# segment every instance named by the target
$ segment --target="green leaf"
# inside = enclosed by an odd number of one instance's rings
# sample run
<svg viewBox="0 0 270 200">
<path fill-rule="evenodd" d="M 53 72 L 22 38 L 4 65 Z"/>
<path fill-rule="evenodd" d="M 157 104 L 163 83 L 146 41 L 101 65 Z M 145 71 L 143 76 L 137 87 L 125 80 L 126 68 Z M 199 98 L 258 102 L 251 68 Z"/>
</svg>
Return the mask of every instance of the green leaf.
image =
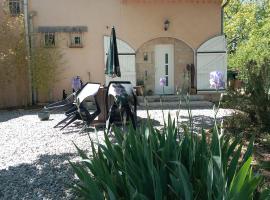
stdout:
<svg viewBox="0 0 270 200">
<path fill-rule="evenodd" d="M 250 168 L 251 160 L 252 162 L 252 157 L 250 157 L 244 164 L 240 169 L 239 171 L 234 177 L 230 185 L 230 197 L 234 197 L 235 196 L 240 192 L 245 182 L 245 180 L 248 174 Z"/>
<path fill-rule="evenodd" d="M 237 171 L 238 163 L 239 159 L 241 155 L 242 145 L 240 145 L 238 149 L 234 155 L 234 156 L 231 161 L 227 171 L 227 179 L 229 186 L 233 178 Z"/>
</svg>

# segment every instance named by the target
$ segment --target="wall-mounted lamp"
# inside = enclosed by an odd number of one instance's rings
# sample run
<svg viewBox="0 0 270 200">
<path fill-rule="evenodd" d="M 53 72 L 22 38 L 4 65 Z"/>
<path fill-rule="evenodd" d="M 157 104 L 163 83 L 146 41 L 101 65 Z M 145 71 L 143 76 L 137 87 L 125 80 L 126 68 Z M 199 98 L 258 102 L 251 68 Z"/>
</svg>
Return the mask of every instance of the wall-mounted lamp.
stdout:
<svg viewBox="0 0 270 200">
<path fill-rule="evenodd" d="M 143 54 L 143 59 L 144 61 L 148 61 L 148 54 L 149 53 L 145 52 Z"/>
<path fill-rule="evenodd" d="M 168 19 L 164 21 L 164 30 L 167 31 L 169 27 L 170 21 Z"/>
</svg>

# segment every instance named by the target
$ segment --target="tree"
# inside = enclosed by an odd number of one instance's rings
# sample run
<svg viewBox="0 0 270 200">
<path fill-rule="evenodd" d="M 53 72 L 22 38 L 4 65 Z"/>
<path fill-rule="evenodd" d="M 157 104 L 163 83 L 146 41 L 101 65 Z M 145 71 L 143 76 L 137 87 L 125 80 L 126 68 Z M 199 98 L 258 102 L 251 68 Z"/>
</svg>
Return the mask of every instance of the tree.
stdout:
<svg viewBox="0 0 270 200">
<path fill-rule="evenodd" d="M 236 0 L 227 5 L 225 12 L 225 30 L 228 42 L 229 58 L 229 67 L 236 69 L 239 71 L 240 76 L 245 83 L 245 94 L 241 97 L 247 100 L 247 105 L 240 105 L 242 110 L 247 111 L 254 120 L 263 128 L 270 129 L 270 50 L 270 0 L 252 1 L 246 1 Z"/>
<path fill-rule="evenodd" d="M 2 105 L 0 106 L 15 106 L 10 104 L 11 98 L 16 98 L 18 105 L 27 105 L 27 100 L 28 94 L 27 88 L 22 90 L 16 89 L 21 87 L 22 83 L 27 85 L 28 81 L 27 76 L 27 69 L 28 58 L 26 48 L 24 26 L 24 21 L 23 16 L 11 17 L 5 13 L 1 16 L 0 23 L 0 81 L 1 93 L 4 93 L 8 91 L 12 91 L 17 94 L 15 95 L 6 96 L 6 100 L 1 95 Z"/>
<path fill-rule="evenodd" d="M 24 15 L 12 17 L 6 12 L 0 20 L 0 84 L 2 91 L 8 90 L 10 86 L 16 84 L 15 88 L 22 88 L 22 83 L 27 89 L 27 82 L 31 81 L 34 90 L 44 94 L 50 98 L 51 92 L 57 80 L 58 75 L 60 72 L 60 67 L 62 63 L 62 55 L 60 51 L 57 47 L 53 48 L 45 48 L 35 41 L 37 40 L 36 35 L 31 35 L 33 41 L 30 58 L 28 57 L 27 52 L 27 48 L 25 38 Z M 31 65 L 31 80 L 29 80 L 28 73 L 28 62 L 29 58 Z M 19 96 L 25 96 L 27 100 L 27 96 L 28 96 L 27 91 L 24 93 Z M 26 103 L 28 100 L 23 101 Z M 16 92 L 21 92 L 19 91 L 13 91 Z"/>
<path fill-rule="evenodd" d="M 18 72 L 24 70 L 27 65 L 27 57 L 24 37 L 23 24 L 23 17 L 12 18 L 8 16 L 4 16 L 1 20 L 0 25 L 0 66 L 1 66 L 0 81 L 4 81 L 13 80 Z"/>
<path fill-rule="evenodd" d="M 46 48 L 42 46 L 38 45 L 35 45 L 32 50 L 31 56 L 31 60 L 32 78 L 33 88 L 40 93 L 44 93 L 50 97 L 52 90 L 55 84 L 58 80 L 58 76 L 61 71 L 60 71 L 63 59 L 62 60 L 63 56 L 59 49 L 55 47 L 56 48 Z"/>
<path fill-rule="evenodd" d="M 225 32 L 227 37 L 229 54 L 229 67 L 240 69 L 244 72 L 243 66 L 249 62 L 249 61 L 253 60 L 261 64 L 265 59 L 270 57 L 269 49 L 270 41 L 270 7 L 269 0 L 258 0 L 250 1 L 236 0 L 229 3 L 225 10 Z"/>
</svg>

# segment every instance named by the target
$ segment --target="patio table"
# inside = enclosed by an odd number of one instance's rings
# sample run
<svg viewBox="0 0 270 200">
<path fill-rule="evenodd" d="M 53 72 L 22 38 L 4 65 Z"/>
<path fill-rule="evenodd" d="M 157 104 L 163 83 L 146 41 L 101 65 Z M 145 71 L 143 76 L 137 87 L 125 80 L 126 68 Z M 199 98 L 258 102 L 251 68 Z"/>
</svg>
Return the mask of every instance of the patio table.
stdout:
<svg viewBox="0 0 270 200">
<path fill-rule="evenodd" d="M 98 116 L 97 119 L 94 120 L 93 123 L 94 126 L 101 125 L 105 125 L 107 118 L 106 101 L 106 97 L 107 87 L 101 86 L 97 94 L 97 100 L 99 103 L 99 107 L 100 105 L 101 112 Z M 134 87 L 135 91 L 136 90 L 135 94 L 138 92 L 136 91 L 140 88 Z"/>
</svg>

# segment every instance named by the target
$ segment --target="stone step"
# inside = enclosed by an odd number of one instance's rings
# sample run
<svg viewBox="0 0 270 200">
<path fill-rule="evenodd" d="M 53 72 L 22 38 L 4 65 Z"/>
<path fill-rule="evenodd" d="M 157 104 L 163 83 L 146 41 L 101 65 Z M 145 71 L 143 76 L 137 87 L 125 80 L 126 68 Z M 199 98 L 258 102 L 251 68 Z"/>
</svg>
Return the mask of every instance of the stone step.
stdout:
<svg viewBox="0 0 270 200">
<path fill-rule="evenodd" d="M 160 102 L 161 97 L 162 99 L 162 101 L 165 102 L 177 102 L 175 101 L 179 102 L 180 98 L 181 98 L 181 101 L 184 102 L 186 101 L 185 97 L 181 96 L 183 97 L 177 96 L 179 95 L 171 95 L 159 96 L 155 95 L 157 96 L 149 96 L 141 97 L 143 96 L 138 96 L 138 101 L 140 102 L 144 102 L 144 98 L 147 102 Z M 189 101 L 204 101 L 205 99 L 206 98 L 202 95 L 192 95 L 190 96 L 189 97 Z"/>
<path fill-rule="evenodd" d="M 190 104 L 191 109 L 192 108 L 212 108 L 214 103 L 204 100 L 204 97 L 201 95 L 191 95 L 190 98 L 189 105 L 187 105 L 185 98 L 181 98 L 181 108 L 188 108 Z M 137 97 L 139 106 L 138 107 L 143 109 L 146 108 L 152 109 L 153 108 L 160 108 L 161 110 L 160 96 L 150 96 L 142 97 L 144 96 L 139 96 Z M 163 107 L 164 109 L 171 108 L 178 108 L 179 106 L 179 96 L 175 95 L 169 95 L 165 96 L 162 96 L 162 101 Z M 88 109 L 93 110 L 91 109 L 96 109 L 96 107 L 95 102 L 89 100 L 85 102 L 87 105 Z"/>
<path fill-rule="evenodd" d="M 158 109 L 156 108 L 163 109 L 170 109 L 174 108 L 175 109 L 179 108 L 179 101 L 174 101 L 176 102 L 163 102 L 162 104 L 159 102 L 148 102 L 147 104 L 143 103 L 139 103 L 141 104 L 137 107 L 140 109 L 147 109 L 145 108 L 152 109 Z M 210 109 L 213 108 L 214 103 L 207 101 L 190 101 L 189 104 L 187 104 L 183 102 L 182 103 L 180 107 L 181 108 L 188 108 L 190 107 L 191 109 L 200 108 Z"/>
</svg>

